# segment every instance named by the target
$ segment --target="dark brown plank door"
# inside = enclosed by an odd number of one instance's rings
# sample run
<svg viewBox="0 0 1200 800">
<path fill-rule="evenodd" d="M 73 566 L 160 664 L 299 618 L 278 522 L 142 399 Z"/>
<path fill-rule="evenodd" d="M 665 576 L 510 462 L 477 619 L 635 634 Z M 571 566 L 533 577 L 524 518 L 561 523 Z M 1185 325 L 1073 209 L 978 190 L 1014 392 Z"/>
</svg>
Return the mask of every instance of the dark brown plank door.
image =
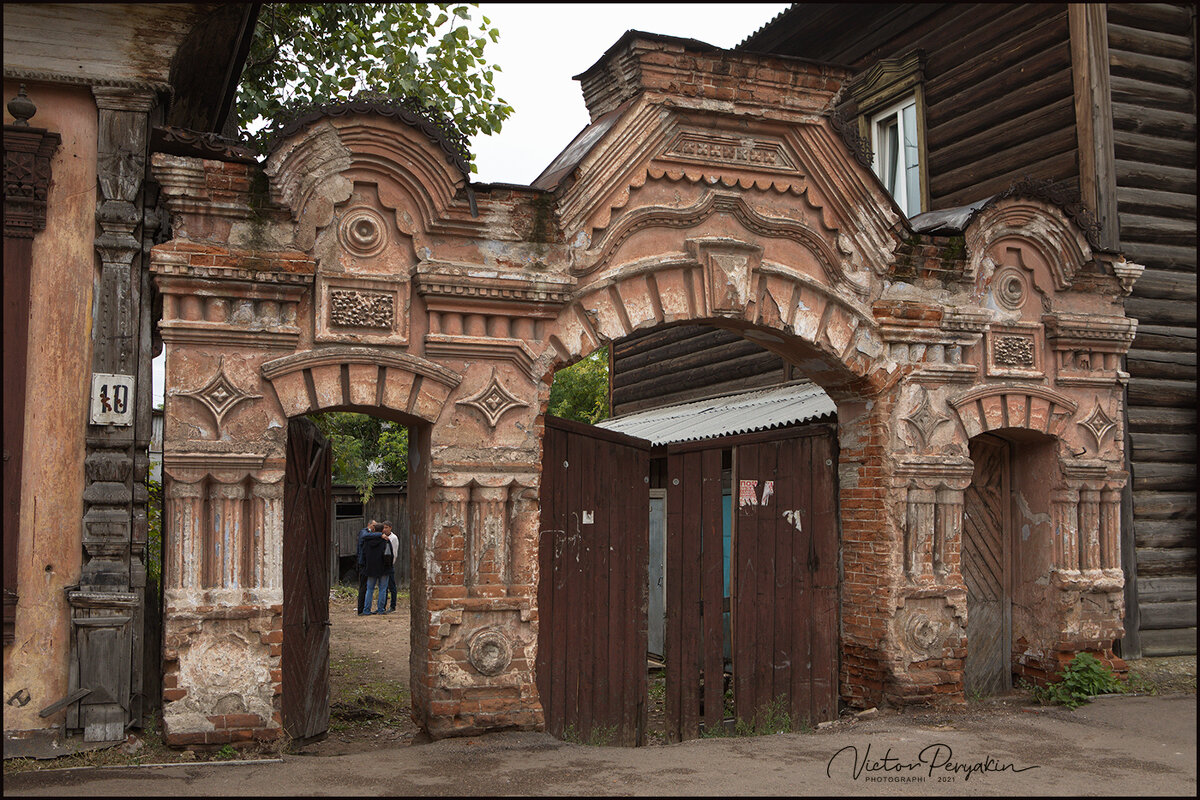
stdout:
<svg viewBox="0 0 1200 800">
<path fill-rule="evenodd" d="M 774 440 L 740 445 L 736 448 L 734 548 L 731 558 L 736 577 L 732 584 L 734 701 L 737 716 L 750 723 L 771 704 L 781 704 L 796 726 L 834 719 L 837 712 L 837 632 L 838 628 L 837 561 L 837 500 L 833 472 L 836 460 L 832 431 L 823 426 Z"/>
<path fill-rule="evenodd" d="M 1011 643 L 1008 580 L 1008 546 L 1009 448 L 1006 441 L 985 435 L 970 441 L 970 453 L 975 465 L 972 482 L 965 493 L 962 556 L 962 570 L 967 591 L 967 656 L 964 669 L 964 689 L 969 694 L 991 695 L 1011 687 L 1010 649 Z"/>
<path fill-rule="evenodd" d="M 666 711 L 668 740 L 675 742 L 699 737 L 702 723 L 708 731 L 722 724 L 724 713 L 723 549 L 722 498 L 722 447 L 668 453 L 667 537 L 666 550 Z"/>
<path fill-rule="evenodd" d="M 543 451 L 538 599 L 539 631 L 536 677 L 548 731 L 557 736 L 575 735 L 585 741 L 635 746 L 643 742 L 646 717 L 647 586 L 649 502 L 649 443 L 574 422 L 547 417 Z"/>
<path fill-rule="evenodd" d="M 284 729 L 293 739 L 303 740 L 326 734 L 329 720 L 329 564 L 331 505 L 331 448 L 315 425 L 305 417 L 289 421 L 285 478 L 283 582 L 282 717 Z"/>
</svg>

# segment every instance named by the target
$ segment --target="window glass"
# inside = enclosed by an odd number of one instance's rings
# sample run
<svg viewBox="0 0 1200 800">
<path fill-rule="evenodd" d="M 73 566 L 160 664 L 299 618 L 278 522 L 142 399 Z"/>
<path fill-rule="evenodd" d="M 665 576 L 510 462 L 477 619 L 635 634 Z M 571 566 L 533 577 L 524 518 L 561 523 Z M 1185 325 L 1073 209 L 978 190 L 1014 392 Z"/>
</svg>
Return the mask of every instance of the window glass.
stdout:
<svg viewBox="0 0 1200 800">
<path fill-rule="evenodd" d="M 874 169 L 881 182 L 905 214 L 911 217 L 921 212 L 920 189 L 920 152 L 915 99 L 909 98 L 873 116 L 871 129 L 873 138 L 872 145 L 875 154 Z"/>
</svg>

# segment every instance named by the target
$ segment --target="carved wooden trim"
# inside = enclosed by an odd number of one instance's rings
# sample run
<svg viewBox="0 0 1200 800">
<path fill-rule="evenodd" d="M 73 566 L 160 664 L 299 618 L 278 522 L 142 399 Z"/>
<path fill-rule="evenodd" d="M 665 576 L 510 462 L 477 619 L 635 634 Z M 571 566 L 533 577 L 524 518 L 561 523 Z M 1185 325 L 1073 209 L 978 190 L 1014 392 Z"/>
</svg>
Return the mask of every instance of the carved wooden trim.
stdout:
<svg viewBox="0 0 1200 800">
<path fill-rule="evenodd" d="M 48 189 L 51 176 L 51 158 L 61 142 L 61 136 L 56 132 L 16 124 L 4 126 L 3 140 L 5 165 L 4 184 L 4 238 L 30 238 L 45 228 Z"/>
</svg>

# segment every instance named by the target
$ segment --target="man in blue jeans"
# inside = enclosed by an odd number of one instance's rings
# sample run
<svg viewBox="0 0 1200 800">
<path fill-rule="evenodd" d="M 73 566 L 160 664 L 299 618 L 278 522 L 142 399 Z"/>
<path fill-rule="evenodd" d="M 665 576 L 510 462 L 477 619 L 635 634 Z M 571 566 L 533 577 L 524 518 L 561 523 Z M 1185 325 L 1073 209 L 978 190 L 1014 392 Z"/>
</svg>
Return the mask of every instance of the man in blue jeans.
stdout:
<svg viewBox="0 0 1200 800">
<path fill-rule="evenodd" d="M 386 610 L 387 593 L 390 569 L 385 560 L 385 555 L 389 545 L 388 540 L 381 535 L 381 531 L 372 531 L 377 535 L 364 537 L 363 544 L 363 554 L 367 581 L 362 614 L 371 616 L 370 608 L 375 591 L 378 586 L 378 598 L 376 614 L 391 613 Z"/>
<path fill-rule="evenodd" d="M 369 524 L 359 532 L 357 542 L 357 568 L 359 580 L 357 611 L 358 615 L 364 615 L 364 602 L 368 580 L 366 572 L 366 564 L 364 558 L 364 542 L 369 537 L 382 537 L 381 529 L 377 520 L 371 520 Z"/>
</svg>

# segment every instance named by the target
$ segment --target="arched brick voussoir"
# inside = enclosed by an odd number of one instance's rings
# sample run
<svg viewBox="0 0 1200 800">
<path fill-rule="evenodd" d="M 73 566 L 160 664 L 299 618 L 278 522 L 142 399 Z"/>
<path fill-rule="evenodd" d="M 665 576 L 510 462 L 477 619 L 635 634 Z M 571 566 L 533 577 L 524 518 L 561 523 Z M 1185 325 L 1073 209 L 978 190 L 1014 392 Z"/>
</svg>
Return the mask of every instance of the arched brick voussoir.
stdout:
<svg viewBox="0 0 1200 800">
<path fill-rule="evenodd" d="M 424 420 L 431 423 L 437 420 L 450 394 L 461 381 L 461 376 L 437 364 L 407 354 L 381 352 L 365 348 L 335 347 L 299 353 L 262 364 L 262 374 L 272 384 L 285 415 L 291 417 L 333 408 L 353 407 L 387 409 Z"/>
<path fill-rule="evenodd" d="M 738 309 L 716 310 L 708 299 L 703 266 L 682 253 L 666 259 L 653 259 L 608 271 L 609 277 L 586 286 L 564 307 L 547 337 L 560 364 L 573 363 L 608 342 L 618 340 L 639 329 L 680 322 L 699 322 L 742 330 L 753 329 L 774 331 L 782 336 L 758 336 L 756 340 L 768 347 L 784 350 L 800 341 L 809 367 L 831 376 L 841 373 L 838 382 L 866 378 L 879 369 L 883 343 L 873 316 L 862 304 L 804 274 L 777 264 L 762 263 L 752 272 L 745 304 Z M 814 357 L 823 363 L 819 366 L 810 360 Z"/>
<path fill-rule="evenodd" d="M 950 405 L 956 410 L 968 438 L 990 431 L 1005 428 L 1024 428 L 1057 437 L 1062 436 L 1067 422 L 1078 408 L 1077 403 L 1065 396 L 1046 388 L 1033 386 L 994 385 L 974 388 L 950 400 Z"/>
</svg>

